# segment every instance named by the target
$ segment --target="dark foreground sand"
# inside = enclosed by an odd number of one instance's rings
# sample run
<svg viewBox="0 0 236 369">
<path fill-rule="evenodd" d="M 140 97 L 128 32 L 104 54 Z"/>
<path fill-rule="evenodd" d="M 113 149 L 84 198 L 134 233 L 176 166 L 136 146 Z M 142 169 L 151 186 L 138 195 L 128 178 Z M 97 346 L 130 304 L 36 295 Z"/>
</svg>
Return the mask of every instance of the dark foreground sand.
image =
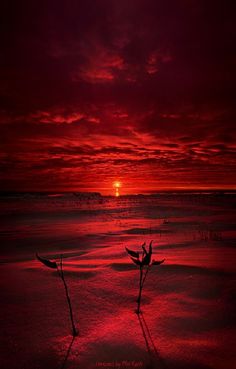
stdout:
<svg viewBox="0 0 236 369">
<path fill-rule="evenodd" d="M 235 322 L 236 273 L 235 266 L 235 197 L 189 196 L 183 197 L 164 197 L 156 199 L 132 199 L 104 200 L 99 203 L 77 203 L 72 199 L 52 201 L 43 204 L 41 200 L 2 203 L 1 267 L 1 368 L 20 369 L 68 368 L 75 369 L 109 368 L 232 369 L 236 367 L 235 341 L 236 337 Z M 155 257 L 159 259 L 166 258 L 165 264 L 151 269 L 143 295 L 142 313 L 139 319 L 135 313 L 138 283 L 138 271 L 125 252 L 124 246 L 136 249 L 144 241 L 153 240 Z M 36 251 L 45 256 L 57 259 L 63 252 L 65 273 L 80 335 L 72 341 L 69 316 L 62 284 L 56 272 L 41 265 L 34 257 Z"/>
</svg>

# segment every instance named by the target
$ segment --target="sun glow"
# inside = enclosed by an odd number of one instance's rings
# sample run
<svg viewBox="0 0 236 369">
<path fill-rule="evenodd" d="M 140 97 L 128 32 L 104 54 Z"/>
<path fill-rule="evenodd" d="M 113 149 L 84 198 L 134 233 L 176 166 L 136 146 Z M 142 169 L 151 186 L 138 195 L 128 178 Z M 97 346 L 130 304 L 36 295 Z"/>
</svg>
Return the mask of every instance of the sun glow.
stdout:
<svg viewBox="0 0 236 369">
<path fill-rule="evenodd" d="M 121 183 L 119 181 L 115 181 L 113 184 L 113 186 L 115 189 L 115 196 L 118 197 L 120 196 L 119 189 L 121 187 Z"/>
</svg>

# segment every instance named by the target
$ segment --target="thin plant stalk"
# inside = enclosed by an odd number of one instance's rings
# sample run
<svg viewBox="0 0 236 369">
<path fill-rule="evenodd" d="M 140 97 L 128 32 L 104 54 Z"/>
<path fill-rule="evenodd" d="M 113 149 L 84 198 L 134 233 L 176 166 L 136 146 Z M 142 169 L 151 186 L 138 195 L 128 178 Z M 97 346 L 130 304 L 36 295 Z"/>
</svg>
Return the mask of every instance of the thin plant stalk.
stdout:
<svg viewBox="0 0 236 369">
<path fill-rule="evenodd" d="M 71 303 L 68 289 L 66 281 L 64 275 L 62 260 L 62 256 L 61 255 L 60 262 L 60 272 L 58 268 L 58 271 L 59 275 L 62 280 L 65 290 L 67 301 L 69 309 L 70 318 L 72 327 L 72 333 L 73 337 L 76 337 L 78 334 L 77 330 L 75 326 L 73 315 L 73 312 Z"/>
<path fill-rule="evenodd" d="M 73 312 L 70 299 L 69 293 L 66 281 L 64 275 L 62 259 L 62 254 L 60 258 L 60 262 L 59 266 L 58 263 L 54 261 L 40 257 L 37 252 L 36 254 L 36 258 L 43 264 L 47 267 L 52 269 L 56 269 L 58 273 L 58 275 L 61 279 L 63 283 L 65 290 L 67 301 L 69 309 L 70 317 L 72 328 L 72 333 L 73 337 L 75 337 L 79 334 L 78 333 L 76 329 L 73 317 Z"/>
<path fill-rule="evenodd" d="M 137 312 L 139 315 L 140 311 L 141 298 L 142 292 L 142 283 L 143 273 L 143 269 L 141 265 L 140 268 L 140 273 L 139 288 L 139 293 L 137 303 L 138 303 Z"/>
<path fill-rule="evenodd" d="M 127 252 L 131 258 L 132 262 L 139 266 L 139 273 L 140 271 L 139 280 L 139 290 L 137 302 L 137 314 L 141 314 L 140 305 L 141 307 L 141 302 L 142 292 L 147 275 L 150 269 L 153 265 L 159 265 L 163 263 L 165 259 L 158 261 L 152 260 L 152 240 L 149 245 L 149 249 L 148 252 L 145 246 L 145 242 L 142 246 L 142 255 L 137 251 L 131 250 L 126 247 Z"/>
<path fill-rule="evenodd" d="M 144 285 L 144 283 L 145 281 L 150 268 L 149 264 L 147 268 L 146 269 L 144 274 L 143 266 L 140 266 L 140 274 L 139 289 L 139 293 L 137 301 L 138 305 L 137 312 L 137 314 L 140 314 L 141 311 L 140 310 L 141 302 L 142 292 Z"/>
<path fill-rule="evenodd" d="M 144 275 L 142 283 L 142 289 L 144 285 L 144 283 L 145 281 L 148 273 L 150 269 L 150 265 L 149 264 Z"/>
</svg>

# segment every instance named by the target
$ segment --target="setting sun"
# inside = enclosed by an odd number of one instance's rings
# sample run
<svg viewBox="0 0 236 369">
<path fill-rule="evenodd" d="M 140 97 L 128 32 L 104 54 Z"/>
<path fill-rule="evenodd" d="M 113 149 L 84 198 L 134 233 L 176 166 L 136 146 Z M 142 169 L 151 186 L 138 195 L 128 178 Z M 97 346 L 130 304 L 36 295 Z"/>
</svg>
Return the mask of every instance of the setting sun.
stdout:
<svg viewBox="0 0 236 369">
<path fill-rule="evenodd" d="M 119 181 L 115 181 L 113 184 L 113 186 L 115 189 L 115 196 L 118 197 L 120 196 L 119 189 L 121 187 L 121 183 Z"/>
</svg>

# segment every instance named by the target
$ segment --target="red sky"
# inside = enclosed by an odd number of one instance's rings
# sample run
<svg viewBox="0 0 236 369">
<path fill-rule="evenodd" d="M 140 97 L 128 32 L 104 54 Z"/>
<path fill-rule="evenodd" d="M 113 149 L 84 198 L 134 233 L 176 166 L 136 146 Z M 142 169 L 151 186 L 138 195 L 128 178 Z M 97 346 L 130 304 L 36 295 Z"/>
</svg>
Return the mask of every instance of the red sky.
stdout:
<svg viewBox="0 0 236 369">
<path fill-rule="evenodd" d="M 3 17 L 1 36 L 1 45 L 4 57 L 0 61 L 1 84 L 0 91 L 0 102 L 1 144 L 0 148 L 1 190 L 32 191 L 64 191 L 68 190 L 87 191 L 98 191 L 105 194 L 113 192 L 112 182 L 119 179 L 123 185 L 121 192 L 126 193 L 147 192 L 165 188 L 235 188 L 236 179 L 235 164 L 235 113 L 233 92 L 235 88 L 235 24 L 230 2 L 197 0 L 164 1 L 150 0 L 103 0 L 69 1 L 12 2 L 1 9 Z"/>
</svg>

